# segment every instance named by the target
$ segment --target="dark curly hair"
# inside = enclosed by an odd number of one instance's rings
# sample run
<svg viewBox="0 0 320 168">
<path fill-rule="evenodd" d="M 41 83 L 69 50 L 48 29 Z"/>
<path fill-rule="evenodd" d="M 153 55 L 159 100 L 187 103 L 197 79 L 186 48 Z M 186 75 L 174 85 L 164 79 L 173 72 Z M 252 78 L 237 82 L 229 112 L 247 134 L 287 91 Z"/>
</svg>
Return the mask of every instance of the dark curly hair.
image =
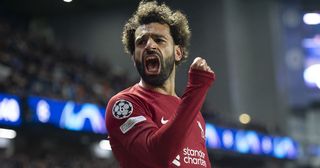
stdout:
<svg viewBox="0 0 320 168">
<path fill-rule="evenodd" d="M 182 51 L 182 57 L 181 61 L 175 63 L 178 64 L 182 61 L 187 59 L 188 55 L 188 50 L 191 33 L 189 27 L 188 21 L 185 15 L 178 11 L 173 11 L 164 3 L 160 5 L 155 1 L 140 1 L 139 5 L 137 10 L 124 26 L 122 39 L 126 52 L 133 55 L 135 48 L 135 43 L 134 45 L 135 37 L 135 31 L 140 25 L 147 24 L 155 22 L 169 25 L 170 29 L 171 36 L 172 36 L 175 44 L 180 46 Z"/>
</svg>

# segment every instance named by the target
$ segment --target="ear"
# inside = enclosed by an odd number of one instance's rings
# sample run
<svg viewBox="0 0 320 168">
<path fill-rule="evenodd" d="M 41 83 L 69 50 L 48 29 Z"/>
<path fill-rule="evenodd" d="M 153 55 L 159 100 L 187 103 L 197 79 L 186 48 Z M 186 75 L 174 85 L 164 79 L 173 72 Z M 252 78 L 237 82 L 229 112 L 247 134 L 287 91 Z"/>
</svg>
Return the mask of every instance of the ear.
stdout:
<svg viewBox="0 0 320 168">
<path fill-rule="evenodd" d="M 183 55 L 183 52 L 180 46 L 178 45 L 176 45 L 175 48 L 175 61 L 177 61 L 177 62 L 181 60 Z"/>
<path fill-rule="evenodd" d="M 136 67 L 136 64 L 134 59 L 134 55 L 131 55 L 131 59 L 135 67 Z"/>
</svg>

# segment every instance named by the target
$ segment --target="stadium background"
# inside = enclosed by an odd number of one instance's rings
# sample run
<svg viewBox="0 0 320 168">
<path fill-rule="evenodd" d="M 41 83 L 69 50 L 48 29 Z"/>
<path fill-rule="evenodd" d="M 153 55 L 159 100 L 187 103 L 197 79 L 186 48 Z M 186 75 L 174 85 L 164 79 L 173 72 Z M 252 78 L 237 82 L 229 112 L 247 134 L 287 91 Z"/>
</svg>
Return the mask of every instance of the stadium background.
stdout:
<svg viewBox="0 0 320 168">
<path fill-rule="evenodd" d="M 138 77 L 128 55 L 124 53 L 120 38 L 123 25 L 137 7 L 138 1 L 120 0 L 75 0 L 69 3 L 58 0 L 31 0 L 27 1 L 4 0 L 0 2 L 0 160 L 0 167 L 118 167 L 106 144 L 104 130 L 96 116 L 103 116 L 103 109 L 111 95 L 138 81 Z M 164 2 L 176 9 L 180 9 L 187 14 L 192 31 L 190 59 L 178 69 L 177 82 L 177 91 L 181 94 L 186 84 L 188 67 L 195 56 L 203 56 L 217 73 L 217 81 L 210 91 L 202 111 L 207 122 L 213 129 L 212 142 L 209 150 L 212 163 L 218 168 L 236 167 L 271 168 L 320 167 L 320 135 L 318 121 L 320 117 L 319 109 L 320 95 L 319 68 L 307 80 L 304 75 L 309 66 L 320 64 L 319 43 L 313 42 L 310 48 L 308 40 L 318 41 L 320 26 L 307 24 L 303 19 L 305 13 L 319 11 L 320 3 L 315 1 L 247 0 L 220 0 L 210 1 L 172 0 Z M 268 151 L 263 146 L 263 137 L 270 137 L 272 149 Z M 91 113 L 79 120 L 80 111 Z M 236 145 L 239 139 L 240 147 Z"/>
</svg>

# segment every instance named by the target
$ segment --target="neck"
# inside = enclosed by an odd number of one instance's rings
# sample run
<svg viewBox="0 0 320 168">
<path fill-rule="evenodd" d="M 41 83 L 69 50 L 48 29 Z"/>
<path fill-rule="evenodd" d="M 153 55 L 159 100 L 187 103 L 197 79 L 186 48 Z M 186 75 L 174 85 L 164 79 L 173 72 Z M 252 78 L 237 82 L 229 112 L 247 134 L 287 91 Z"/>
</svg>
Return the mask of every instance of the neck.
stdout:
<svg viewBox="0 0 320 168">
<path fill-rule="evenodd" d="M 158 92 L 162 94 L 174 96 L 177 96 L 175 90 L 175 65 L 171 74 L 167 80 L 165 81 L 163 85 L 159 86 L 154 86 L 147 83 L 141 79 L 139 83 L 139 85 L 147 89 L 149 89 Z"/>
</svg>

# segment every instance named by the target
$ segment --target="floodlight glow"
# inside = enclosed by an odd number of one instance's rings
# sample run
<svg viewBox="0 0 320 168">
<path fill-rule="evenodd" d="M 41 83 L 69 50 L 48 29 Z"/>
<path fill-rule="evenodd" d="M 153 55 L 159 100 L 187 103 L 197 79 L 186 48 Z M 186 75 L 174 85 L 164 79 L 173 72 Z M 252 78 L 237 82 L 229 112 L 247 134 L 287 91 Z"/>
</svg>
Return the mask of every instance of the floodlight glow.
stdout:
<svg viewBox="0 0 320 168">
<path fill-rule="evenodd" d="M 320 24 L 320 14 L 316 13 L 307 13 L 303 16 L 303 20 L 305 24 L 310 25 L 315 25 Z"/>
<path fill-rule="evenodd" d="M 51 113 L 50 112 L 50 107 L 48 103 L 44 100 L 40 100 L 37 105 L 37 114 L 39 121 L 40 121 L 44 123 L 48 122 Z"/>
<path fill-rule="evenodd" d="M 103 150 L 113 150 L 111 148 L 110 141 L 108 140 L 101 140 L 99 143 L 99 147 Z"/>
<path fill-rule="evenodd" d="M 223 143 L 226 148 L 230 148 L 232 147 L 234 143 L 233 139 L 233 135 L 231 131 L 229 130 L 225 130 L 224 132 L 223 130 L 222 140 L 223 138 Z"/>
<path fill-rule="evenodd" d="M 18 101 L 12 98 L 5 98 L 1 101 L 0 102 L 0 120 L 2 120 L 12 122 L 17 122 L 19 120 L 20 116 L 20 110 L 19 106 Z"/>
<path fill-rule="evenodd" d="M 239 117 L 239 121 L 243 124 L 248 124 L 251 120 L 251 119 L 250 115 L 249 115 L 245 113 L 241 114 Z"/>
<path fill-rule="evenodd" d="M 297 154 L 296 155 L 296 151 L 292 140 L 286 137 L 284 138 L 283 139 L 284 146 L 286 153 L 287 157 L 290 158 L 295 158 Z"/>
<path fill-rule="evenodd" d="M 262 143 L 262 149 L 264 153 L 269 154 L 272 150 L 272 141 L 270 137 L 266 136 L 264 138 L 263 136 Z"/>
<path fill-rule="evenodd" d="M 320 64 L 315 64 L 313 65 L 312 65 L 305 69 L 304 74 L 304 79 L 307 83 L 317 86 L 320 90 Z"/>
<path fill-rule="evenodd" d="M 63 1 L 68 3 L 73 1 L 71 0 L 63 0 Z"/>
<path fill-rule="evenodd" d="M 0 128 L 0 138 L 12 139 L 16 137 L 16 131 L 13 130 Z"/>
<path fill-rule="evenodd" d="M 221 144 L 217 130 L 214 126 L 210 124 L 206 124 L 206 131 L 205 133 L 207 142 L 209 147 L 214 148 L 221 148 Z"/>
<path fill-rule="evenodd" d="M 103 149 L 106 147 L 101 147 L 101 142 L 102 144 L 107 143 L 103 140 L 98 143 L 95 143 L 93 144 L 91 149 L 95 156 L 99 158 L 107 159 L 111 157 L 112 155 L 112 151 L 110 150 Z M 102 146 L 104 146 L 103 144 Z"/>
<path fill-rule="evenodd" d="M 241 153 L 248 153 L 250 149 L 250 148 L 249 144 L 247 140 L 246 133 L 245 131 L 238 131 L 236 134 L 236 150 Z"/>
<path fill-rule="evenodd" d="M 257 133 L 253 131 L 248 131 L 246 137 L 248 143 L 252 152 L 255 154 L 261 153 L 260 152 L 260 143 Z"/>
</svg>

